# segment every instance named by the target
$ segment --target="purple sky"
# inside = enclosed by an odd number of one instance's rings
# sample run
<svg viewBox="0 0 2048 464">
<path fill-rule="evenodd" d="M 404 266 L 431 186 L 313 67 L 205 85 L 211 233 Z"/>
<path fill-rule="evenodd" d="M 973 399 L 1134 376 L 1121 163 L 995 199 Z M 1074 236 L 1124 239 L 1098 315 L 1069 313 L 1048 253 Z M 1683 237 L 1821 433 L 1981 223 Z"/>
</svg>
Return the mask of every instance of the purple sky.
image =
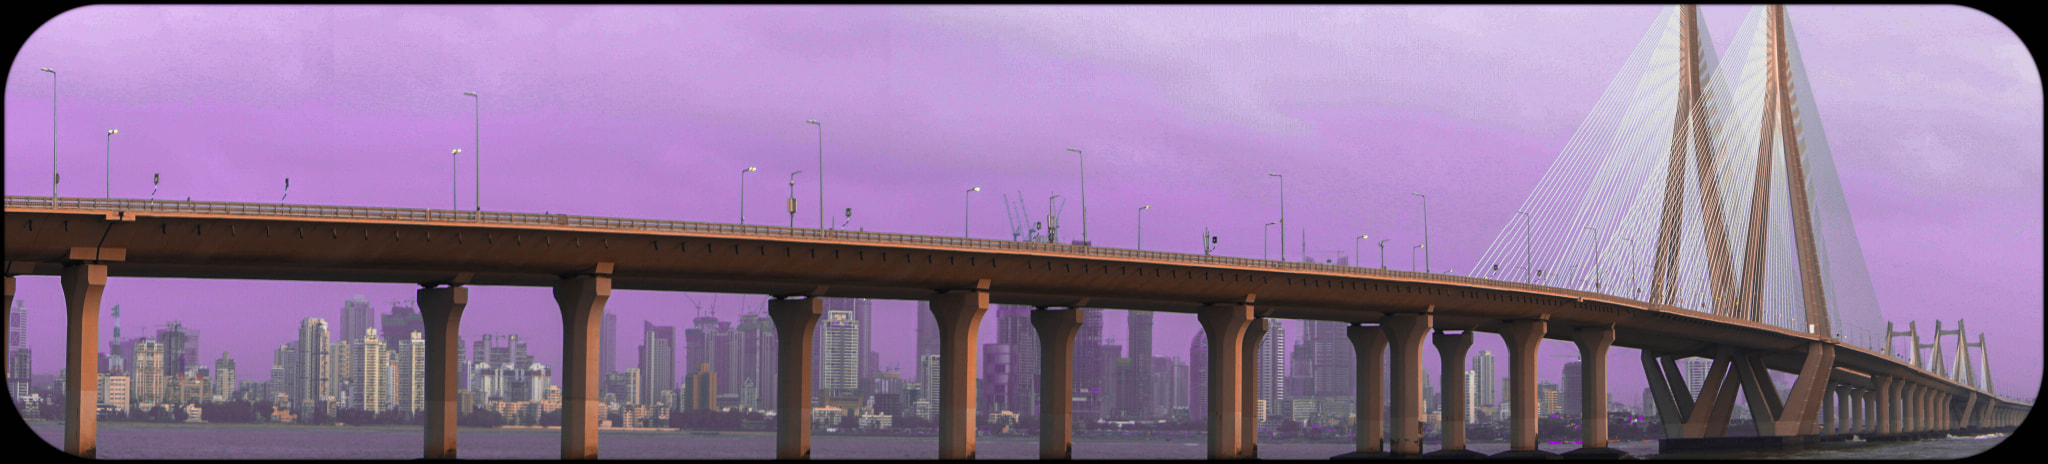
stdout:
<svg viewBox="0 0 2048 464">
<path fill-rule="evenodd" d="M 1197 253 L 1204 226 L 1221 237 L 1220 255 L 1258 257 L 1261 226 L 1279 215 L 1273 171 L 1287 175 L 1288 256 L 1298 256 L 1304 228 L 1311 257 L 1347 256 L 1361 233 L 1367 262 L 1378 262 L 1372 242 L 1389 237 L 1389 267 L 1406 269 L 1400 252 L 1421 242 L 1420 206 L 1410 192 L 1429 194 L 1434 268 L 1465 270 L 1509 219 L 1644 34 L 1661 7 L 221 7 L 87 6 L 56 16 L 30 37 L 9 69 L 5 102 L 6 195 L 49 195 L 51 77 L 37 68 L 57 69 L 60 195 L 102 196 L 107 129 L 114 129 L 113 196 L 147 198 L 154 172 L 165 178 L 158 197 L 273 203 L 290 176 L 292 203 L 423 208 L 448 208 L 452 187 L 473 208 L 472 90 L 481 93 L 484 190 L 493 210 L 727 222 L 738 221 L 740 171 L 746 167 L 748 222 L 784 225 L 788 173 L 798 170 L 796 226 L 817 226 L 817 120 L 823 121 L 828 212 L 855 209 L 850 228 L 957 236 L 963 191 L 971 187 L 974 237 L 1009 238 L 1001 195 L 1023 193 L 1034 215 L 1044 215 L 1047 194 L 1066 198 L 1063 235 L 1081 236 L 1080 167 L 1067 146 L 1087 150 L 1090 238 L 1102 246 L 1134 247 L 1137 209 L 1147 204 L 1146 249 Z M 1883 311 L 1893 321 L 1964 318 L 1989 337 L 1998 392 L 2031 398 L 2040 384 L 2042 344 L 2042 87 L 2035 63 L 2011 29 L 1982 12 L 1955 6 L 1795 7 L 1789 9 Z M 360 293 L 378 304 L 412 297 L 415 286 L 115 278 L 106 290 L 105 306 L 122 305 L 128 333 L 175 319 L 202 330 L 207 361 L 226 349 L 252 381 L 264 378 L 272 349 L 290 340 L 301 317 L 336 318 L 344 299 Z M 559 364 L 560 321 L 547 288 L 475 289 L 463 334 L 518 333 L 530 338 L 539 362 Z M 16 297 L 28 304 L 37 372 L 61 368 L 61 293 L 54 277 L 26 277 Z M 619 291 L 606 309 L 621 317 L 620 366 L 630 366 L 640 320 L 680 326 L 696 311 L 683 294 Z M 1191 315 L 1161 314 L 1155 353 L 1183 357 L 1198 326 Z M 1634 404 L 1644 383 L 1633 350 L 1618 349 L 1610 376 L 1615 400 Z M 1717 50 L 1724 50 L 1749 7 L 1701 7 Z M 910 338 L 914 302 L 876 302 L 880 328 Z M 1566 341 L 1544 344 L 1541 377 L 1552 381 L 1576 352 Z M 727 319 L 762 296 L 694 295 Z M 881 343 L 883 363 L 911 368 L 912 347 Z M 1506 355 L 1498 336 L 1481 335 L 1474 347 Z M 464 148 L 456 187 L 449 184 L 452 148 Z M 1124 339 L 1122 312 L 1113 312 L 1107 333 Z"/>
</svg>

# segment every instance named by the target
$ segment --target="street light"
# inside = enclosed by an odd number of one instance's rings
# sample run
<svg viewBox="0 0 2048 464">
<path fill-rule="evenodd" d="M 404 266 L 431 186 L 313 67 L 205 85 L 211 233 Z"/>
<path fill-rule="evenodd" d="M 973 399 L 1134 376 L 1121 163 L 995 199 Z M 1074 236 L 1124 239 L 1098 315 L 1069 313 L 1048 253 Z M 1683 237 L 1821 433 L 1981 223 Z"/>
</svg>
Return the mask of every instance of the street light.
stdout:
<svg viewBox="0 0 2048 464">
<path fill-rule="evenodd" d="M 740 173 L 740 225 L 745 225 L 745 219 L 744 198 L 745 186 L 744 179 L 746 173 L 756 171 L 758 168 L 750 166 Z"/>
<path fill-rule="evenodd" d="M 1423 216 L 1425 240 L 1423 244 L 1424 249 L 1429 242 L 1429 231 L 1427 219 L 1427 200 L 1426 196 L 1419 193 L 1411 192 L 1411 195 L 1417 196 L 1422 198 Z M 1425 268 L 1429 267 L 1429 257 L 1426 251 L 1424 257 L 1424 264 Z"/>
<path fill-rule="evenodd" d="M 57 194 L 57 185 L 60 179 L 57 169 L 57 99 L 56 72 L 50 68 L 44 67 L 41 71 L 50 73 L 52 77 L 52 180 L 52 193 L 53 201 Z"/>
<path fill-rule="evenodd" d="M 1137 249 L 1142 250 L 1142 212 L 1152 207 L 1148 205 L 1145 205 L 1138 209 L 1137 232 Z"/>
<path fill-rule="evenodd" d="M 977 186 L 967 190 L 963 195 L 963 238 L 971 238 L 970 233 L 970 222 L 969 220 L 971 212 L 969 205 L 971 201 L 971 193 L 981 191 L 981 187 Z"/>
<path fill-rule="evenodd" d="M 1369 238 L 1368 235 L 1362 235 L 1355 239 L 1354 240 L 1354 254 L 1351 256 L 1354 261 L 1354 266 L 1362 267 L 1355 263 L 1356 260 L 1363 259 L 1359 256 L 1359 248 L 1358 244 L 1361 239 Z"/>
<path fill-rule="evenodd" d="M 799 170 L 791 173 L 789 181 L 790 195 L 788 199 L 787 206 L 790 219 L 789 227 L 794 227 L 794 215 L 797 210 L 797 202 L 794 195 L 795 176 L 803 172 Z M 822 210 L 821 208 L 821 229 L 822 227 Z"/>
<path fill-rule="evenodd" d="M 160 186 L 161 174 L 157 173 L 153 175 L 152 189 L 152 193 L 150 199 L 152 202 L 157 192 L 159 184 Z"/>
<path fill-rule="evenodd" d="M 464 95 L 473 97 L 474 131 L 473 149 L 477 152 L 472 154 L 475 161 L 474 179 L 475 196 L 473 200 L 476 210 L 477 218 L 480 222 L 481 209 L 480 203 L 480 96 L 475 92 L 464 92 Z"/>
<path fill-rule="evenodd" d="M 825 219 L 823 197 L 824 199 L 822 151 L 822 124 L 816 120 L 807 120 L 806 123 L 817 126 L 818 153 L 818 157 L 819 181 L 820 185 L 818 189 L 819 195 L 819 227 L 822 229 L 826 228 L 828 224 Z M 793 177 L 792 179 L 792 199 L 791 204 L 794 209 L 793 190 Z M 793 227 L 793 217 L 794 211 L 792 208 L 792 223 L 791 227 Z"/>
<path fill-rule="evenodd" d="M 1427 246 L 1423 244 L 1419 244 L 1411 248 L 1411 272 L 1415 271 L 1415 263 L 1416 251 L 1422 249 Z"/>
<path fill-rule="evenodd" d="M 1268 176 L 1279 178 L 1280 182 L 1280 219 L 1279 221 L 1282 234 L 1281 241 L 1282 256 L 1281 261 L 1285 261 L 1285 211 L 1284 176 L 1274 173 L 1268 172 Z"/>
<path fill-rule="evenodd" d="M 1391 239 L 1382 239 L 1378 244 L 1380 251 L 1380 257 L 1382 271 L 1387 269 L 1384 259 L 1385 243 Z"/>
<path fill-rule="evenodd" d="M 1265 224 L 1265 226 L 1262 230 L 1262 259 L 1270 259 L 1269 255 L 1270 231 L 1271 226 L 1279 223 L 1277 222 L 1270 222 Z"/>
<path fill-rule="evenodd" d="M 1077 157 L 1079 161 L 1081 177 L 1081 191 L 1083 211 L 1083 242 L 1092 246 L 1088 233 L 1087 205 L 1086 192 L 1085 169 L 1085 155 L 1082 150 L 1074 148 L 1067 148 L 1067 150 L 1077 153 Z"/>
<path fill-rule="evenodd" d="M 117 134 L 118 130 L 112 129 L 107 130 L 105 171 L 106 169 L 105 180 L 106 198 L 111 199 L 111 136 Z"/>
<path fill-rule="evenodd" d="M 1525 280 L 1529 283 L 1533 283 L 1533 274 L 1532 255 L 1530 251 L 1531 233 L 1531 216 L 1527 212 L 1518 210 L 1515 214 L 1523 216 L 1525 229 Z"/>
<path fill-rule="evenodd" d="M 284 178 L 284 183 L 283 194 L 280 199 L 280 203 L 283 203 L 288 196 L 289 190 L 289 177 Z"/>
<path fill-rule="evenodd" d="M 459 155 L 463 150 L 454 148 L 451 152 L 451 212 L 455 211 L 459 211 L 459 190 L 457 172 L 459 169 Z"/>
</svg>

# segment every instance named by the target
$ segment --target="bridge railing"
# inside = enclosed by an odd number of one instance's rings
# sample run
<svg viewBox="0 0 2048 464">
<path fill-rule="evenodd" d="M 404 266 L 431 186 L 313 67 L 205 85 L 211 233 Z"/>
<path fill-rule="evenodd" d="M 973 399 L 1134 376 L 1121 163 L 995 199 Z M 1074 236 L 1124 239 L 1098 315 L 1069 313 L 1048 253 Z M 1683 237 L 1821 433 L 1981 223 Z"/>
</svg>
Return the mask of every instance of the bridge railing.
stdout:
<svg viewBox="0 0 2048 464">
<path fill-rule="evenodd" d="M 72 198 L 6 196 L 6 208 L 45 208 L 59 210 L 172 212 L 264 217 L 285 217 L 564 227 L 606 230 L 637 230 L 838 241 L 843 242 L 910 245 L 977 250 L 1046 253 L 1050 254 L 1248 268 L 1384 278 L 1419 279 L 1583 297 L 1621 298 L 1610 295 L 1523 283 L 1454 275 L 1377 269 L 1351 266 L 1075 245 L 891 233 L 662 220 L 546 214 L 395 208 L 195 201 Z"/>
</svg>

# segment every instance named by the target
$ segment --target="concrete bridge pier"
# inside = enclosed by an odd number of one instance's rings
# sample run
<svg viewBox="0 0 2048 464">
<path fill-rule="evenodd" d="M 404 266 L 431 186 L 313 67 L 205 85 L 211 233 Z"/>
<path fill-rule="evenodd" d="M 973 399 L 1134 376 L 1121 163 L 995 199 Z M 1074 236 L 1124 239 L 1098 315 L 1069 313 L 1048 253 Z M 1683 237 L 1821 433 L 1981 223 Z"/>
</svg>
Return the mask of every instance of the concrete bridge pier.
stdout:
<svg viewBox="0 0 2048 464">
<path fill-rule="evenodd" d="M 89 459 L 96 457 L 96 436 L 97 358 L 99 343 L 98 322 L 102 297 L 107 281 L 107 263 L 125 260 L 125 249 L 108 249 L 77 247 L 72 249 L 69 261 L 62 265 L 60 279 L 66 302 L 67 321 L 64 383 L 68 400 L 63 407 L 66 421 L 64 448 L 67 453 Z"/>
<path fill-rule="evenodd" d="M 779 460 L 809 460 L 811 456 L 811 340 L 811 333 L 817 333 L 817 318 L 825 312 L 825 301 L 812 295 L 805 298 L 778 297 L 768 301 L 768 319 L 774 322 L 774 333 L 783 333 L 776 336 L 776 382 L 774 389 L 774 404 L 776 408 L 776 424 L 774 428 L 774 459 Z"/>
<path fill-rule="evenodd" d="M 426 331 L 423 335 L 426 343 L 427 357 L 425 361 L 426 391 L 424 459 L 456 459 L 458 447 L 457 421 L 460 415 L 458 382 L 463 371 L 463 362 L 458 355 L 460 347 L 459 327 L 462 313 L 467 304 L 468 288 L 452 285 L 422 288 L 416 291 L 416 298 Z"/>
<path fill-rule="evenodd" d="M 1208 459 L 1237 459 L 1242 457 L 1242 433 L 1244 427 L 1256 425 L 1243 423 L 1242 409 L 1246 407 L 1243 401 L 1244 376 L 1243 349 L 1246 330 L 1253 320 L 1253 295 L 1247 295 L 1243 302 L 1212 304 L 1204 308 L 1197 316 L 1209 343 L 1208 422 Z"/>
<path fill-rule="evenodd" d="M 1547 329 L 1547 314 L 1537 319 L 1529 319 L 1508 321 L 1501 333 L 1510 355 L 1509 390 L 1511 407 L 1510 430 L 1510 451 L 1495 455 L 1499 457 L 1526 455 L 1544 457 L 1553 455 L 1537 449 L 1537 397 L 1536 392 L 1538 347 Z"/>
<path fill-rule="evenodd" d="M 776 446 L 776 459 L 795 460 L 808 460 L 810 456 L 810 425 L 812 388 L 813 336 L 818 321 L 823 312 L 823 300 L 813 296 L 801 299 L 779 298 L 770 301 L 768 311 L 777 333 L 777 368 L 776 403 L 778 411 Z"/>
<path fill-rule="evenodd" d="M 598 263 L 594 269 L 568 276 L 554 286 L 553 292 L 563 319 L 563 386 L 561 459 L 598 459 L 598 428 L 606 410 L 600 403 L 599 373 L 600 331 L 605 305 L 612 291 L 612 263 Z"/>
<path fill-rule="evenodd" d="M 1416 457 L 1422 454 L 1421 432 L 1423 401 L 1421 390 L 1421 354 L 1423 338 L 1431 329 L 1432 317 L 1426 310 L 1421 314 L 1411 313 L 1389 314 L 1383 318 L 1381 326 L 1390 342 L 1390 404 L 1392 408 L 1390 453 L 1397 457 Z"/>
<path fill-rule="evenodd" d="M 1893 402 L 1897 391 L 1894 378 L 1883 375 L 1872 375 L 1873 383 L 1876 387 L 1872 401 L 1873 415 L 1872 432 L 1876 434 L 1888 435 L 1896 432 L 1894 406 Z"/>
<path fill-rule="evenodd" d="M 1357 386 L 1357 395 L 1355 400 L 1357 433 L 1355 451 L 1335 457 L 1339 459 L 1373 459 L 1389 457 L 1384 448 L 1384 433 L 1385 417 L 1383 405 L 1384 371 L 1384 358 L 1387 346 L 1385 334 L 1381 327 L 1352 323 L 1345 332 L 1355 351 Z"/>
<path fill-rule="evenodd" d="M 931 299 L 930 309 L 936 318 L 941 337 L 940 366 L 939 459 L 975 459 L 976 412 L 979 325 L 989 306 L 989 280 L 981 279 L 973 288 L 945 290 Z"/>
<path fill-rule="evenodd" d="M 1256 459 L 1258 455 L 1257 439 L 1260 426 L 1265 418 L 1259 415 L 1258 401 L 1257 364 L 1257 352 L 1271 321 L 1264 317 L 1256 317 L 1246 327 L 1241 355 L 1242 370 L 1241 407 L 1240 415 L 1243 426 L 1239 443 L 1240 457 L 1244 459 Z M 1269 405 L 1276 409 L 1279 405 Z"/>
<path fill-rule="evenodd" d="M 1467 450 L 1466 445 L 1466 428 L 1468 420 L 1464 413 L 1466 409 L 1466 383 L 1463 375 L 1455 374 L 1465 372 L 1466 355 L 1475 335 L 1469 329 L 1453 336 L 1438 328 L 1431 340 L 1440 358 L 1441 375 L 1442 413 L 1440 417 L 1442 444 L 1441 449 L 1426 455 L 1431 457 L 1458 458 L 1485 458 L 1485 454 Z"/>
<path fill-rule="evenodd" d="M 1568 458 L 1621 459 L 1629 454 L 1609 447 L 1609 440 L 1607 414 L 1607 355 L 1615 336 L 1612 326 L 1579 327 L 1574 333 L 1581 360 L 1581 406 L 1582 448 L 1562 454 Z"/>
<path fill-rule="evenodd" d="M 1839 423 L 1836 405 L 1836 394 L 1839 386 L 1829 381 L 1823 388 L 1822 394 L 1820 417 L 1817 424 L 1818 428 L 1818 435 L 1831 435 L 1835 433 L 1835 427 Z"/>
<path fill-rule="evenodd" d="M 1040 309 L 1031 313 L 1030 319 L 1036 330 L 1041 351 L 1040 359 L 1041 365 L 1040 460 L 1071 460 L 1073 436 L 1073 385 L 1074 341 L 1085 317 L 1080 310 L 1071 308 L 1056 310 Z"/>
</svg>

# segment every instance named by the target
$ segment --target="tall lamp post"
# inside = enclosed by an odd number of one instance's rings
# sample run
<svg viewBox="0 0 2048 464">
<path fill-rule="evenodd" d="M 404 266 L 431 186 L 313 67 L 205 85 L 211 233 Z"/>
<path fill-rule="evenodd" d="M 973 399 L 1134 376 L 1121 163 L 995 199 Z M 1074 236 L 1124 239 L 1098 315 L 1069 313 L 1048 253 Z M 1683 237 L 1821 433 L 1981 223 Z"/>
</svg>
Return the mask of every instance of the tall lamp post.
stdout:
<svg viewBox="0 0 2048 464">
<path fill-rule="evenodd" d="M 1362 260 L 1362 258 L 1359 254 L 1359 241 L 1370 237 L 1367 235 L 1362 235 L 1354 239 L 1354 254 L 1351 256 L 1354 261 L 1354 266 L 1363 267 L 1356 264 L 1356 260 Z"/>
<path fill-rule="evenodd" d="M 1532 255 L 1530 251 L 1531 227 L 1531 216 L 1527 212 L 1518 210 L 1515 214 L 1523 216 L 1525 229 L 1525 280 L 1529 283 L 1533 283 L 1533 279 L 1535 271 L 1532 264 Z"/>
<path fill-rule="evenodd" d="M 1415 263 L 1416 251 L 1422 249 L 1427 246 L 1423 244 L 1419 244 L 1411 248 L 1411 272 L 1415 271 Z"/>
<path fill-rule="evenodd" d="M 971 209 L 969 206 L 971 203 L 971 194 L 982 189 L 978 186 L 965 191 L 963 195 L 963 238 L 971 238 L 970 231 L 970 225 Z"/>
<path fill-rule="evenodd" d="M 477 152 L 472 154 L 475 161 L 474 180 L 475 196 L 473 200 L 477 218 L 480 222 L 481 212 L 480 201 L 480 97 L 476 92 L 465 92 L 464 95 L 473 97 L 474 131 L 473 149 Z"/>
<path fill-rule="evenodd" d="M 459 188 L 458 184 L 459 158 L 459 154 L 463 151 L 460 149 L 451 149 L 451 212 L 459 210 Z"/>
<path fill-rule="evenodd" d="M 788 199 L 787 206 L 789 217 L 789 227 L 794 227 L 794 215 L 797 210 L 797 202 L 794 196 L 795 177 L 803 171 L 799 170 L 791 173 L 789 180 L 789 188 L 790 195 Z"/>
<path fill-rule="evenodd" d="M 1427 200 L 1426 196 L 1419 193 L 1411 192 L 1411 195 L 1417 196 L 1422 198 L 1424 230 L 1425 240 L 1421 247 L 1425 249 L 1429 241 L 1429 231 L 1427 217 Z M 1429 256 L 1425 250 L 1424 257 L 1424 264 L 1425 268 L 1429 267 Z"/>
<path fill-rule="evenodd" d="M 1285 206 L 1284 183 L 1284 176 L 1276 173 L 1268 173 L 1269 176 L 1279 178 L 1280 184 L 1280 218 L 1279 222 L 1281 230 L 1280 248 L 1282 249 L 1282 256 L 1281 261 L 1286 261 L 1285 252 Z"/>
<path fill-rule="evenodd" d="M 1077 158 L 1079 162 L 1081 178 L 1081 190 L 1083 213 L 1083 242 L 1092 246 L 1092 242 L 1089 238 L 1088 231 L 1087 204 L 1085 173 L 1085 154 L 1082 150 L 1074 148 L 1067 148 L 1067 150 L 1077 153 Z"/>
<path fill-rule="evenodd" d="M 1137 218 L 1137 249 L 1142 251 L 1142 216 L 1143 211 L 1148 210 L 1152 206 L 1146 205 L 1138 209 Z"/>
<path fill-rule="evenodd" d="M 117 134 L 119 130 L 109 129 L 107 132 L 105 169 L 106 182 L 105 191 L 106 198 L 111 199 L 111 136 Z"/>
<path fill-rule="evenodd" d="M 828 224 L 825 219 L 825 207 L 823 201 L 824 196 L 823 177 L 822 148 L 822 124 L 816 120 L 807 120 L 805 123 L 817 126 L 818 153 L 817 158 L 820 185 L 818 189 L 819 195 L 819 227 L 822 229 L 826 228 Z M 793 216 L 794 212 L 792 210 L 792 223 L 791 227 L 793 227 Z M 792 177 L 791 183 L 793 189 L 794 182 Z M 794 205 L 792 189 L 792 205 Z"/>
<path fill-rule="evenodd" d="M 1270 222 L 1265 224 L 1265 226 L 1262 230 L 1262 259 L 1270 259 L 1269 255 L 1270 237 L 1270 228 L 1279 222 Z"/>
<path fill-rule="evenodd" d="M 744 200 L 745 184 L 744 179 L 746 173 L 756 171 L 757 168 L 751 166 L 740 172 L 740 187 L 739 191 L 740 195 L 740 217 L 739 221 L 740 225 L 745 225 L 745 204 Z"/>
<path fill-rule="evenodd" d="M 152 189 L 152 193 L 150 199 L 152 202 L 156 194 L 160 184 L 161 176 L 160 172 L 153 175 Z"/>
<path fill-rule="evenodd" d="M 41 71 L 50 73 L 52 77 L 52 188 L 52 193 L 53 201 L 57 194 L 57 185 L 60 178 L 58 174 L 57 163 L 57 98 L 56 73 L 53 69 L 45 67 Z"/>
<path fill-rule="evenodd" d="M 1378 244 L 1380 251 L 1380 262 L 1382 271 L 1387 269 L 1384 259 L 1385 243 L 1391 239 L 1382 239 Z"/>
<path fill-rule="evenodd" d="M 284 180 L 284 184 L 283 193 L 280 199 L 280 203 L 283 203 L 288 196 L 289 190 L 289 179 L 287 176 Z"/>
</svg>

